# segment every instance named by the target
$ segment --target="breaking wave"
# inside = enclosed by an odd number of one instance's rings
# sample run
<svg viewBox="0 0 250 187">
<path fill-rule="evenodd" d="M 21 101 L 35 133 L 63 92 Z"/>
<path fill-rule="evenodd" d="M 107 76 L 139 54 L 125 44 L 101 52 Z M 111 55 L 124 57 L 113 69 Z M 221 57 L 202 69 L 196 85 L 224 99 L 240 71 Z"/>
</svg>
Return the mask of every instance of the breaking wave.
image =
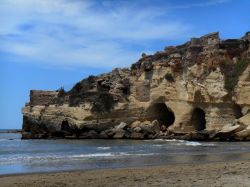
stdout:
<svg viewBox="0 0 250 187">
<path fill-rule="evenodd" d="M 50 155 L 30 156 L 20 156 L 4 157 L 0 158 L 0 165 L 3 164 L 9 164 L 20 163 L 27 162 L 25 163 L 48 162 L 52 161 L 55 162 L 59 161 L 58 162 L 66 160 L 68 161 L 71 160 L 78 160 L 96 158 L 115 158 L 127 156 L 149 156 L 156 155 L 156 153 L 139 153 L 119 152 L 109 152 L 107 153 L 96 153 L 84 154 L 68 155 L 64 156 L 56 155 Z"/>
<path fill-rule="evenodd" d="M 98 150 L 110 150 L 112 148 L 110 147 L 97 147 Z"/>
<path fill-rule="evenodd" d="M 177 145 L 181 146 L 185 145 L 186 146 L 214 146 L 214 144 L 212 143 L 207 143 L 192 141 L 181 140 L 173 139 L 156 139 L 152 140 L 143 140 L 145 141 L 149 141 L 164 142 L 169 142 L 174 143 L 172 144 L 179 146 Z M 161 144 L 156 144 L 152 146 L 157 146 L 155 147 L 159 146 L 159 148 Z"/>
</svg>

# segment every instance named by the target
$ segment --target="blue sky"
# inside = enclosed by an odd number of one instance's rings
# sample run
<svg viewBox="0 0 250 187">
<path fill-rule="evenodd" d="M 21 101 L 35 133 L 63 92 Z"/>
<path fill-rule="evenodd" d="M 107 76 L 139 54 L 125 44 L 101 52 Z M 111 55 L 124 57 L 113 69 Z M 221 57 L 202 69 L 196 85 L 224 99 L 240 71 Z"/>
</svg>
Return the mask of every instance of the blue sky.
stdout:
<svg viewBox="0 0 250 187">
<path fill-rule="evenodd" d="M 63 86 L 68 90 L 78 81 L 91 74 L 97 74 L 109 71 L 116 67 L 124 67 L 129 66 L 139 58 L 142 52 L 149 54 L 161 50 L 166 46 L 181 44 L 191 37 L 197 37 L 210 32 L 219 31 L 221 38 L 238 38 L 250 30 L 250 0 L 244 0 L 136 0 L 62 0 L 0 0 L 0 85 L 1 89 L 0 96 L 0 129 L 21 128 L 22 121 L 21 108 L 29 99 L 29 89 L 42 89 L 53 90 Z"/>
</svg>

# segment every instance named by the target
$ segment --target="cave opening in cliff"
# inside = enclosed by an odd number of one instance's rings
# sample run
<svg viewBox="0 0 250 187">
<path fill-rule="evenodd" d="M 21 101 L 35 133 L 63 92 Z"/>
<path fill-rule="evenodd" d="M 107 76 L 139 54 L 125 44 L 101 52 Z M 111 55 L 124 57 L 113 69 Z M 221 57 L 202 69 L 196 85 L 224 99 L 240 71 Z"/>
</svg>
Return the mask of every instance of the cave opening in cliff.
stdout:
<svg viewBox="0 0 250 187">
<path fill-rule="evenodd" d="M 61 128 L 61 130 L 65 131 L 69 131 L 70 129 L 70 128 L 69 124 L 67 120 L 63 120 L 65 121 L 62 121 Z"/>
<path fill-rule="evenodd" d="M 242 117 L 243 116 L 241 108 L 238 104 L 234 104 L 233 106 L 233 110 L 235 118 L 237 119 Z"/>
<path fill-rule="evenodd" d="M 200 131 L 205 129 L 206 127 L 206 123 L 205 114 L 204 110 L 203 110 L 199 108 L 195 108 L 192 113 L 191 120 L 191 124 L 194 126 L 195 130 Z"/>
<path fill-rule="evenodd" d="M 155 103 L 148 108 L 147 113 L 147 118 L 150 120 L 158 120 L 160 125 L 166 125 L 164 126 L 168 127 L 173 124 L 175 120 L 175 116 L 173 111 L 168 107 L 167 107 L 165 103 Z"/>
</svg>

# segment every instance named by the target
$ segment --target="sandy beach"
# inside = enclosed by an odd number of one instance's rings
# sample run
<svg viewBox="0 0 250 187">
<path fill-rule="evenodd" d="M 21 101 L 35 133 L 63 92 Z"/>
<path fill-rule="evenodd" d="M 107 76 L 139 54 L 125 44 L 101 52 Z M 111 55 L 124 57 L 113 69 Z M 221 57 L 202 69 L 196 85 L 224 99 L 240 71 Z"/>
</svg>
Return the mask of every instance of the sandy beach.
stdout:
<svg viewBox="0 0 250 187">
<path fill-rule="evenodd" d="M 227 186 L 237 187 L 250 186 L 250 161 L 242 161 L 240 162 L 230 162 L 210 163 L 202 164 L 170 165 L 150 167 L 136 168 L 115 169 L 80 171 L 53 173 L 29 174 L 20 175 L 0 176 L 0 187 L 24 187 L 28 186 L 39 187 L 54 187 L 69 186 L 76 187 L 89 186 L 93 187 L 110 186 L 180 186 Z"/>
</svg>

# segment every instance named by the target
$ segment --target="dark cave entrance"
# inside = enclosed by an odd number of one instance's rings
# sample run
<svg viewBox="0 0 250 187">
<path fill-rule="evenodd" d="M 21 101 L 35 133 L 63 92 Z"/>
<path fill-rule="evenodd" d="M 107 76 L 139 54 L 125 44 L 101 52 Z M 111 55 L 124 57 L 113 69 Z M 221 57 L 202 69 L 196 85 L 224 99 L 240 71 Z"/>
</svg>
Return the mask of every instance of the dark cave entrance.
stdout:
<svg viewBox="0 0 250 187">
<path fill-rule="evenodd" d="M 195 130 L 200 131 L 205 129 L 206 127 L 206 123 L 205 114 L 204 110 L 203 110 L 199 108 L 195 108 L 192 113 L 191 119 L 191 123 L 195 129 Z"/>
<path fill-rule="evenodd" d="M 147 118 L 150 120 L 158 120 L 161 126 L 162 125 L 166 125 L 164 126 L 168 127 L 173 124 L 175 120 L 175 116 L 173 111 L 169 108 L 167 107 L 165 103 L 155 103 L 147 109 Z"/>
<path fill-rule="evenodd" d="M 241 108 L 238 104 L 234 104 L 233 106 L 233 110 L 235 118 L 238 119 L 242 117 L 243 116 Z"/>
<path fill-rule="evenodd" d="M 61 130 L 65 131 L 69 131 L 70 129 L 70 128 L 69 124 L 67 120 L 63 120 L 65 121 L 62 121 L 61 128 Z"/>
</svg>

